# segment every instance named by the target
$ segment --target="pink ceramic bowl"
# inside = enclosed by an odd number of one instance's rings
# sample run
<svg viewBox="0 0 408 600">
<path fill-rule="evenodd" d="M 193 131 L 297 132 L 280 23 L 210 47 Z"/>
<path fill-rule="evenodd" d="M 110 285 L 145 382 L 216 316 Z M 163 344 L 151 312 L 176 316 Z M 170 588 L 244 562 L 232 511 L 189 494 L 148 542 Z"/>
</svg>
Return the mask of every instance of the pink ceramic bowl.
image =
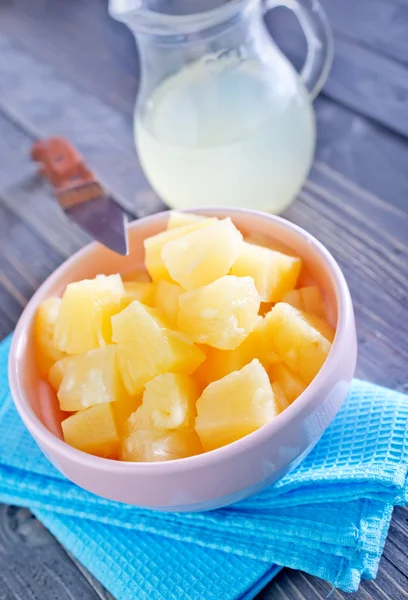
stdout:
<svg viewBox="0 0 408 600">
<path fill-rule="evenodd" d="M 196 213 L 222 217 L 230 216 L 239 229 L 246 235 L 264 236 L 284 245 L 303 258 L 310 275 L 324 291 L 328 303 L 332 324 L 337 326 L 336 336 L 327 360 L 313 382 L 294 403 L 267 425 L 232 444 L 204 454 L 174 461 L 159 463 L 127 463 L 98 458 L 72 448 L 62 440 L 59 411 L 48 384 L 40 380 L 36 368 L 33 345 L 33 322 L 38 305 L 47 297 L 61 294 L 69 282 L 102 274 L 131 271 L 143 262 L 143 239 L 166 228 L 168 213 L 162 213 L 138 220 L 129 226 L 130 256 L 122 257 L 95 243 L 90 244 L 67 261 L 50 276 L 29 302 L 16 328 L 9 359 L 9 378 L 14 401 L 24 423 L 44 453 L 58 470 L 78 485 L 98 495 L 114 500 L 164 511 L 195 511 L 212 509 L 230 504 L 261 490 L 276 481 L 297 465 L 310 452 L 338 411 L 347 393 L 355 368 L 357 344 L 352 304 L 347 284 L 339 267 L 331 255 L 316 239 L 300 228 L 283 219 L 255 211 L 227 208 L 195 210 Z"/>
</svg>

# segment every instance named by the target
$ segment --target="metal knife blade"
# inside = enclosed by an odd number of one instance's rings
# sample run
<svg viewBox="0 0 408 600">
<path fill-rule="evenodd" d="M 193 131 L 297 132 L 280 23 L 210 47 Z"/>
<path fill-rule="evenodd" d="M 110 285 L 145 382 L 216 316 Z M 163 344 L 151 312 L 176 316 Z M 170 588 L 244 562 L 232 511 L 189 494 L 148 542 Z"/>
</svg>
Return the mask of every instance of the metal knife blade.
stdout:
<svg viewBox="0 0 408 600">
<path fill-rule="evenodd" d="M 97 240 L 114 251 L 122 255 L 128 255 L 128 239 L 126 226 L 127 218 L 122 208 L 109 196 L 101 196 L 90 200 L 85 203 L 64 209 L 67 216 L 77 223 L 79 226 Z"/>
<path fill-rule="evenodd" d="M 105 193 L 102 187 L 85 164 L 82 157 L 72 145 L 63 138 L 50 138 L 37 142 L 32 149 L 32 158 L 42 164 L 42 172 L 54 188 L 55 194 L 64 212 L 84 230 L 94 238 L 117 253 L 124 255 L 128 255 L 127 216 L 123 209 L 117 204 L 113 198 Z"/>
</svg>

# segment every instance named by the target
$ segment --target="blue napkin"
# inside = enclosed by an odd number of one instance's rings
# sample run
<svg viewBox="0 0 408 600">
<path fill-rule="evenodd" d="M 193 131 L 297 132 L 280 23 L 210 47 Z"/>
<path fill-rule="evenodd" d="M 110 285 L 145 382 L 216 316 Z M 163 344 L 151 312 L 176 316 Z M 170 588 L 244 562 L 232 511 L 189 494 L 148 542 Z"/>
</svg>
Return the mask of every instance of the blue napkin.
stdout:
<svg viewBox="0 0 408 600">
<path fill-rule="evenodd" d="M 265 491 L 230 507 L 207 513 L 191 514 L 159 514 L 102 499 L 71 484 L 49 464 L 23 426 L 14 408 L 7 384 L 6 368 L 9 340 L 5 340 L 0 347 L 0 501 L 29 507 L 49 529 L 118 599 L 220 598 L 224 600 L 252 598 L 280 569 L 274 565 L 290 566 L 318 576 L 347 591 L 355 591 L 361 579 L 375 577 L 390 522 L 393 506 L 408 503 L 408 400 L 406 396 L 359 380 L 354 381 L 350 393 L 341 410 L 314 450 L 296 470 Z"/>
</svg>

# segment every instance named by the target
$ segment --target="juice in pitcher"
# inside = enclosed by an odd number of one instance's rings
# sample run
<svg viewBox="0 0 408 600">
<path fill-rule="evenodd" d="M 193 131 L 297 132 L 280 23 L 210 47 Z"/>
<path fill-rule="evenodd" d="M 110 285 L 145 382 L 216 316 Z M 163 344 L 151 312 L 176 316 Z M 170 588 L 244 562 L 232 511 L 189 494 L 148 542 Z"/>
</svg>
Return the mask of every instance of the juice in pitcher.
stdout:
<svg viewBox="0 0 408 600">
<path fill-rule="evenodd" d="M 268 80 L 263 69 L 253 60 L 222 68 L 222 62 L 207 57 L 169 78 L 154 91 L 142 115 L 136 115 L 135 126 L 136 143 L 141 164 L 150 183 L 161 198 L 172 207 L 185 208 L 207 205 L 249 207 L 266 211 L 281 212 L 296 195 L 308 173 L 314 153 L 315 137 L 314 115 L 308 95 L 302 84 L 288 73 L 288 81 L 283 84 Z"/>
</svg>

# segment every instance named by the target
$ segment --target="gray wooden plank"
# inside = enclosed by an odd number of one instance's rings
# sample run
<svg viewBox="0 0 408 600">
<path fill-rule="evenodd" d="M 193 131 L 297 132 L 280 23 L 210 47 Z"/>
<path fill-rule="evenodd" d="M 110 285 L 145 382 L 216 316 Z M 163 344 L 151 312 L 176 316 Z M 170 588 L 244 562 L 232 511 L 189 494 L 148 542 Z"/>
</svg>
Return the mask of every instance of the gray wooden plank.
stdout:
<svg viewBox="0 0 408 600">
<path fill-rule="evenodd" d="M 340 38 L 336 38 L 336 52 L 331 73 L 324 87 L 324 94 L 334 99 L 366 116 L 370 117 L 398 132 L 406 136 L 408 135 L 408 126 L 406 116 L 408 112 L 408 68 L 387 57 L 374 52 L 370 49 L 362 47 L 358 42 L 353 42 Z"/>
<path fill-rule="evenodd" d="M 408 147 L 405 139 L 334 102 L 320 95 L 315 104 L 318 136 L 316 154 L 316 159 L 324 163 L 336 171 L 339 178 L 345 178 L 386 201 L 395 205 L 408 212 Z"/>
<path fill-rule="evenodd" d="M 25 130 L 30 137 L 35 138 L 54 135 L 62 135 L 70 138 L 83 154 L 86 160 L 92 157 L 91 165 L 97 176 L 108 190 L 113 189 L 118 200 L 131 211 L 141 214 L 145 211 L 154 212 L 162 205 L 151 191 L 138 164 L 129 122 L 126 118 L 87 92 L 78 93 L 77 89 L 62 78 L 52 69 L 21 50 L 5 36 L 0 33 L 0 109 L 4 115 Z M 26 163 L 22 164 L 22 169 L 31 170 L 28 157 Z"/>
<path fill-rule="evenodd" d="M 390 528 L 389 538 L 386 545 L 384 555 L 405 577 L 408 577 L 408 563 L 407 559 L 408 539 L 408 507 L 395 507 L 393 515 L 393 519 Z"/>
<path fill-rule="evenodd" d="M 108 595 L 97 591 L 87 580 L 73 562 L 68 559 L 64 550 L 45 528 L 24 509 L 3 506 L 0 509 L 0 599 L 6 600 L 110 600 Z"/>
<path fill-rule="evenodd" d="M 12 331 L 27 301 L 46 277 L 62 262 L 64 256 L 52 250 L 30 226 L 27 222 L 23 222 L 16 214 L 6 208 L 4 202 L 0 201 L 0 316 L 0 340 Z"/>
<path fill-rule="evenodd" d="M 3 205 L 7 207 L 11 213 L 18 216 L 32 228 L 53 250 L 66 258 L 81 247 L 90 241 L 90 237 L 86 234 L 75 224 L 69 221 L 43 180 L 39 176 L 29 177 L 10 188 L 2 191 L 1 196 Z"/>
<path fill-rule="evenodd" d="M 402 535 L 398 528 L 397 521 L 393 520 L 390 527 L 389 536 L 384 551 L 384 556 L 406 579 L 408 576 L 408 567 L 406 558 L 407 540 L 406 536 Z M 404 510 L 407 514 L 407 509 Z"/>
<path fill-rule="evenodd" d="M 52 249 L 46 242 L 46 237 L 36 233 L 35 228 L 30 225 L 29 218 L 25 221 L 20 218 L 17 213 L 8 209 L 5 202 L 0 199 L 0 249 L 2 273 L 9 276 L 9 280 L 19 285 L 20 279 L 25 287 L 19 290 L 27 298 L 60 263 L 65 257 L 64 252 Z M 58 231 L 60 238 L 69 237 L 69 226 Z M 25 214 L 30 215 L 29 209 Z M 27 194 L 31 193 L 28 187 Z M 60 247 L 64 248 L 63 242 Z"/>
<path fill-rule="evenodd" d="M 15 182 L 21 179 L 22 171 L 29 155 L 30 149 L 32 142 L 31 138 L 22 130 L 16 126 L 0 113 L 0 154 L 1 158 L 0 163 L 0 191 L 10 186 Z"/>
<path fill-rule="evenodd" d="M 131 118 L 139 80 L 139 65 L 133 36 L 126 26 L 111 19 L 108 14 L 107 0 L 89 0 L 85 3 L 81 0 L 55 0 L 51 3 L 28 0 L 21 0 L 0 5 L 1 30 L 20 42 L 32 55 L 45 61 L 57 69 L 65 79 L 93 93 L 103 101 L 119 110 Z M 114 59 L 115 69 L 110 68 Z"/>
<path fill-rule="evenodd" d="M 380 563 L 376 579 L 365 583 L 365 588 L 373 598 L 380 600 L 407 600 L 408 596 L 408 580 L 397 568 L 384 557 L 383 558 Z"/>
<path fill-rule="evenodd" d="M 336 33 L 370 48 L 376 52 L 387 56 L 408 65 L 408 38 L 407 34 L 408 22 L 408 3 L 404 0 L 341 0 L 322 0 L 333 28 Z"/>
</svg>

